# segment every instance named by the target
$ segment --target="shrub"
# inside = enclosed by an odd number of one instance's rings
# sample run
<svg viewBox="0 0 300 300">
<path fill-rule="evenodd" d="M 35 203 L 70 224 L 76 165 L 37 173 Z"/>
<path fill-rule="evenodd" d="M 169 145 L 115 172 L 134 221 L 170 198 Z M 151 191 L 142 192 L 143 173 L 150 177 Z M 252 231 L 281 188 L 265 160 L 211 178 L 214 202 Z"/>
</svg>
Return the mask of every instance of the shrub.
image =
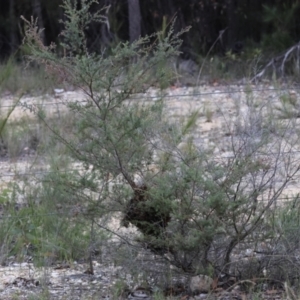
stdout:
<svg viewBox="0 0 300 300">
<path fill-rule="evenodd" d="M 35 23 L 27 21 L 26 42 L 32 53 L 31 59 L 43 64 L 52 73 L 83 90 L 86 96 L 81 102 L 67 103 L 75 121 L 71 138 L 60 133 L 59 128 L 49 126 L 51 131 L 66 147 L 73 162 L 80 163 L 81 169 L 73 172 L 71 176 L 53 176 L 52 182 L 64 188 L 66 202 L 60 204 L 65 207 L 79 203 L 81 208 L 80 213 L 86 220 L 112 233 L 128 246 L 135 247 L 137 242 L 169 263 L 188 273 L 222 274 L 240 276 L 235 271 L 235 257 L 247 248 L 265 241 L 269 238 L 267 215 L 288 183 L 298 174 L 299 166 L 295 164 L 292 154 L 293 146 L 288 141 L 294 138 L 291 124 L 281 123 L 275 124 L 274 117 L 265 114 L 266 106 L 254 104 L 249 95 L 247 114 L 239 117 L 234 124 L 230 124 L 231 136 L 224 137 L 220 141 L 230 154 L 228 158 L 214 155 L 211 149 L 194 141 L 194 132 L 199 112 L 194 112 L 181 123 L 169 120 L 164 106 L 163 91 L 158 92 L 157 101 L 145 101 L 145 92 L 152 86 L 164 88 L 172 78 L 172 73 L 165 61 L 178 54 L 179 38 L 184 31 L 175 34 L 172 26 L 163 40 L 158 33 L 131 43 L 122 43 L 112 50 L 110 56 L 88 53 L 85 44 L 84 28 L 91 22 L 101 20 L 99 15 L 87 15 L 77 23 L 78 10 L 65 0 L 66 26 L 63 35 L 67 55 L 59 58 L 55 53 L 55 44 L 47 47 L 41 43 Z M 135 241 L 129 236 L 108 225 L 111 218 L 123 219 L 121 225 L 135 227 L 140 232 Z M 93 1 L 83 0 L 86 15 Z M 36 112 L 46 124 L 48 119 Z"/>
</svg>

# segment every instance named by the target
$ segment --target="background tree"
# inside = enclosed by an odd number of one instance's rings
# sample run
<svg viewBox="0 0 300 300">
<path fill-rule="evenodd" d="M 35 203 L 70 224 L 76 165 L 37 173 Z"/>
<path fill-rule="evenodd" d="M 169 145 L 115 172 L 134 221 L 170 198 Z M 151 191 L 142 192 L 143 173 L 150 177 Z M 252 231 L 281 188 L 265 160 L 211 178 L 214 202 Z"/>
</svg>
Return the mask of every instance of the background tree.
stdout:
<svg viewBox="0 0 300 300">
<path fill-rule="evenodd" d="M 45 28 L 44 23 L 44 19 L 42 14 L 42 10 L 41 1 L 39 0 L 31 0 L 33 1 L 32 4 L 33 17 L 38 19 L 38 25 L 41 29 Z M 44 44 L 46 44 L 45 36 L 45 32 L 43 31 L 41 31 L 41 39 Z"/>
<path fill-rule="evenodd" d="M 129 33 L 130 41 L 131 43 L 138 39 L 140 36 L 141 38 L 141 16 L 139 0 L 128 0 L 128 8 L 129 28 Z"/>
<path fill-rule="evenodd" d="M 284 31 L 289 40 L 283 39 L 282 44 L 286 48 L 299 40 L 300 30 L 296 25 L 299 12 L 299 7 L 296 0 L 285 1 L 255 0 L 247 1 L 221 0 L 213 1 L 209 0 L 195 1 L 174 0 L 164 1 L 154 0 L 144 1 L 130 0 L 126 1 L 102 0 L 98 4 L 94 3 L 90 10 L 94 13 L 104 6 L 109 7 L 106 14 L 107 22 L 101 24 L 91 23 L 87 31 L 90 37 L 89 46 L 92 50 L 100 52 L 108 48 L 118 41 L 132 40 L 138 36 L 152 33 L 162 29 L 164 19 L 168 22 L 177 16 L 175 30 L 178 31 L 186 26 L 192 26 L 191 32 L 183 38 L 182 50 L 186 56 L 195 59 L 200 55 L 205 55 L 218 38 L 221 31 L 227 28 L 226 32 L 221 43 L 213 48 L 215 53 L 222 54 L 232 49 L 236 42 L 240 41 L 247 45 L 258 45 L 262 42 L 261 47 L 277 50 L 278 37 L 272 36 L 277 32 Z M 63 18 L 61 5 L 63 0 L 55 0 L 51 1 L 41 0 L 8 1 L 3 0 L 0 5 L 1 10 L 0 33 L 2 58 L 6 57 L 13 52 L 12 49 L 21 44 L 22 37 L 19 16 L 24 15 L 28 20 L 32 14 L 39 17 L 39 27 L 45 27 L 43 40 L 46 46 L 52 41 L 56 41 L 63 25 L 58 21 Z M 77 1 L 78 7 L 82 1 Z"/>
</svg>

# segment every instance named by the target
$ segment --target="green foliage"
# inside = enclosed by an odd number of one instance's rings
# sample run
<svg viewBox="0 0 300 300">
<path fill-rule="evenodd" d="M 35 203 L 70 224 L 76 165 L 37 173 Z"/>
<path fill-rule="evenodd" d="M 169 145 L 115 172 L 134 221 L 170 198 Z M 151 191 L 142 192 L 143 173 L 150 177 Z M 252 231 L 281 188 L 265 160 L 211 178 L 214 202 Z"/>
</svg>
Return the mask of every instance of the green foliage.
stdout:
<svg viewBox="0 0 300 300">
<path fill-rule="evenodd" d="M 279 111 L 280 115 L 279 114 L 280 118 L 285 119 L 289 119 L 295 117 L 297 118 L 299 115 L 299 105 L 297 99 L 294 94 L 291 94 L 285 93 L 281 95 L 280 96 L 280 105 L 278 105 L 274 108 Z"/>
<path fill-rule="evenodd" d="M 33 258 L 34 262 L 40 265 L 48 265 L 57 260 L 76 260 L 86 258 L 88 254 L 87 251 L 90 241 L 90 235 L 83 229 L 87 226 L 85 221 L 81 216 L 76 206 L 74 207 L 65 201 L 66 197 L 70 195 L 63 191 L 59 186 L 53 187 L 52 182 L 49 178 L 45 178 L 44 182 L 40 187 L 36 187 L 25 185 L 25 188 L 15 185 L 10 192 L 9 200 L 6 199 L 5 208 L 6 218 L 1 220 L 1 234 L 4 239 L 9 239 L 14 242 L 3 241 L 6 245 L 10 245 L 10 249 L 7 249 L 6 255 L 15 255 L 22 259 L 29 255 Z M 24 203 L 20 204 L 16 202 L 21 196 L 26 197 Z M 7 191 L 5 189 L 2 193 L 3 197 L 7 195 Z M 99 237 L 105 238 L 99 232 Z M 9 228 L 9 232 L 5 231 L 5 228 Z M 62 202 L 64 206 L 60 205 Z"/>
<path fill-rule="evenodd" d="M 67 217 L 59 221 L 42 221 L 29 209 L 23 211 L 27 214 L 33 214 L 30 222 L 18 225 L 27 235 L 33 230 L 37 246 L 42 238 L 37 231 L 41 227 L 58 246 L 58 252 L 66 249 L 68 258 L 76 256 L 72 251 L 61 246 L 61 235 L 54 235 L 57 224 L 67 232 L 76 232 L 70 235 L 78 248 L 76 236 L 80 227 L 86 230 L 96 225 L 101 235 L 106 230 L 132 246 L 136 243 L 160 256 L 169 263 L 188 273 L 229 273 L 236 270 L 232 265 L 232 254 L 239 244 L 250 240 L 265 241 L 269 236 L 267 230 L 269 225 L 263 217 L 274 204 L 284 188 L 299 171 L 299 166 L 290 158 L 285 165 L 285 172 L 283 176 L 279 167 L 282 149 L 289 150 L 285 139 L 290 139 L 288 126 L 280 134 L 262 113 L 264 106 L 254 103 L 251 95 L 247 95 L 247 115 L 241 117 L 233 127 L 234 134 L 227 146 L 232 154 L 231 160 L 214 156 L 212 149 L 196 143 L 193 139 L 200 112 L 194 112 L 181 122 L 169 120 L 164 104 L 162 91 L 157 91 L 158 101 L 144 101 L 146 91 L 151 87 L 164 88 L 172 79 L 172 74 L 165 61 L 179 54 L 180 36 L 185 30 L 175 34 L 173 24 L 168 31 L 147 36 L 131 44 L 122 43 L 112 50 L 110 56 L 88 53 L 83 41 L 85 24 L 94 18 L 101 20 L 100 15 L 90 16 L 83 6 L 79 11 L 66 0 L 64 7 L 67 11 L 69 28 L 64 32 L 64 46 L 69 55 L 59 58 L 54 52 L 55 44 L 47 48 L 41 43 L 35 21 L 27 22 L 26 41 L 32 52 L 31 59 L 45 65 L 49 72 L 79 88 L 86 94 L 83 101 L 67 104 L 73 121 L 67 134 L 53 125 L 44 113 L 35 112 L 53 134 L 66 148 L 64 154 L 70 166 L 80 166 L 68 170 L 54 163 L 51 175 L 44 178 L 41 202 L 45 205 L 49 202 L 48 211 L 53 211 L 59 207 L 64 215 L 73 208 L 78 208 L 79 222 Z M 139 231 L 134 242 L 116 228 L 111 228 L 109 222 L 115 218 L 123 219 L 120 225 L 133 226 Z M 273 152 L 269 159 L 265 155 L 271 147 Z M 82 20 L 78 20 L 82 13 L 88 14 Z M 83 1 L 89 6 L 94 1 Z M 207 119 L 212 119 L 208 112 Z"/>
<path fill-rule="evenodd" d="M 61 6 L 65 13 L 65 18 L 63 22 L 65 29 L 61 34 L 63 38 L 61 45 L 67 53 L 71 53 L 79 56 L 87 52 L 86 44 L 85 31 L 91 23 L 96 22 L 104 22 L 105 18 L 102 16 L 102 12 L 105 8 L 99 11 L 93 13 L 90 13 L 92 5 L 99 2 L 96 0 L 81 0 L 80 3 L 81 8 L 77 10 L 78 3 L 71 0 L 65 0 Z"/>
<path fill-rule="evenodd" d="M 298 237 L 299 236 L 300 214 L 299 199 L 299 195 L 296 195 L 292 201 L 287 201 L 287 204 L 285 205 L 276 212 L 273 220 L 274 222 L 273 226 L 280 232 L 281 242 L 283 242 L 285 247 L 287 247 L 286 252 L 287 253 L 290 251 L 294 252 L 299 246 L 300 241 Z"/>
<path fill-rule="evenodd" d="M 52 93 L 55 80 L 46 74 L 44 69 L 39 67 L 29 66 L 25 67 L 23 63 L 16 62 L 13 57 L 9 59 L 9 60 L 0 64 L 0 93 L 8 92 L 14 94 L 22 94 L 39 95 L 48 92 Z M 58 83 L 55 87 L 60 87 L 62 83 Z"/>
<path fill-rule="evenodd" d="M 154 85 L 165 86 L 172 78 L 165 62 L 169 58 L 178 54 L 178 48 L 181 42 L 178 38 L 184 31 L 174 35 L 172 27 L 163 40 L 159 38 L 160 34 L 143 38 L 132 44 L 120 44 L 113 50 L 110 57 L 98 56 L 81 51 L 81 57 L 71 53 L 67 58 L 58 59 L 53 53 L 52 49 L 43 47 L 38 41 L 32 42 L 39 36 L 34 23 L 27 29 L 27 36 L 34 58 L 43 62 L 55 71 L 63 67 L 63 74 L 68 73 L 65 79 L 80 87 L 86 92 L 87 104 L 74 103 L 69 106 L 76 121 L 74 128 L 74 139 L 62 138 L 59 132 L 54 131 L 58 138 L 66 145 L 75 161 L 80 161 L 86 169 L 83 173 L 73 172 L 74 180 L 65 180 L 56 176 L 56 186 L 68 187 L 69 199 L 73 202 L 80 196 L 85 208 L 85 216 L 90 219 L 105 217 L 110 211 L 125 210 L 126 202 L 117 200 L 128 198 L 128 187 L 135 191 L 138 185 L 134 179 L 137 174 L 141 175 L 146 172 L 148 163 L 152 164 L 155 160 L 153 153 L 159 151 L 160 145 L 154 140 L 161 135 L 167 136 L 163 114 L 163 101 L 158 101 L 152 105 L 130 101 L 131 96 L 144 91 Z M 187 135 L 195 123 L 198 113 L 194 113 L 188 120 L 183 128 L 176 135 L 175 140 L 168 139 L 173 150 Z M 161 211 L 162 204 L 159 197 L 152 195 L 154 188 L 148 191 L 153 201 L 146 203 L 145 210 Z M 77 27 L 78 35 L 73 35 L 74 23 L 70 30 L 64 31 L 64 38 L 77 39 L 72 46 L 83 45 L 80 32 L 81 23 Z M 109 186 L 108 175 L 114 181 L 121 180 L 122 185 L 113 185 L 113 192 Z M 74 7 L 64 6 L 69 10 L 68 14 L 76 21 Z M 168 206 L 164 206 L 165 213 L 169 213 Z M 154 184 L 149 181 L 146 186 Z M 155 42 L 149 42 L 155 37 Z M 75 197 L 70 197 L 71 192 Z M 146 227 L 153 225 L 149 223 Z"/>
<path fill-rule="evenodd" d="M 20 96 L 19 98 L 9 110 L 3 120 L 1 120 L 0 125 L 0 133 L 1 135 L 3 131 L 11 114 L 12 114 L 19 102 L 21 98 Z"/>
<path fill-rule="evenodd" d="M 12 73 L 13 63 L 13 59 L 10 59 L 2 66 L 0 76 L 0 86 L 2 86 L 8 79 L 11 75 Z"/>
<path fill-rule="evenodd" d="M 122 280 L 117 280 L 113 285 L 111 288 L 113 297 L 113 299 L 117 299 L 124 298 L 128 297 L 128 295 L 130 291 L 126 283 Z"/>
<path fill-rule="evenodd" d="M 265 15 L 263 19 L 265 23 L 273 27 L 273 32 L 270 34 L 265 34 L 262 41 L 263 47 L 276 49 L 277 52 L 285 50 L 292 45 L 294 41 L 291 32 L 293 32 L 297 25 L 297 18 L 296 16 L 299 11 L 299 2 L 295 2 L 291 5 L 286 3 L 269 6 L 267 5 L 263 5 L 264 11 L 263 15 Z"/>
</svg>

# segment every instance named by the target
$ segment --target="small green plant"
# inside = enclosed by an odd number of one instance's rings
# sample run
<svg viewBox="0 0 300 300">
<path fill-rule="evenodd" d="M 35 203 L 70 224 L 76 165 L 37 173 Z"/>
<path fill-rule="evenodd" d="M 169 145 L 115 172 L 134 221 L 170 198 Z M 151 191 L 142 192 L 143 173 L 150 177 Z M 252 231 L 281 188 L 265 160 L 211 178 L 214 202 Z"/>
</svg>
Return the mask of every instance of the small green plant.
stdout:
<svg viewBox="0 0 300 300">
<path fill-rule="evenodd" d="M 36 148 L 38 143 L 35 135 L 32 135 L 32 130 L 28 127 L 28 122 L 24 120 L 20 120 L 18 125 L 12 121 L 13 122 L 9 122 L 10 117 L 14 112 L 19 104 L 22 97 L 21 94 L 7 112 L 1 113 L 0 120 L 0 139 L 1 149 L 0 153 L 2 157 L 7 156 L 11 158 L 15 158 L 20 156 L 23 151 L 25 147 Z"/>
<path fill-rule="evenodd" d="M 156 300 L 165 300 L 166 298 L 164 294 L 160 291 L 156 292 L 153 294 L 153 299 Z"/>
<path fill-rule="evenodd" d="M 5 93 L 10 93 L 14 95 L 19 93 L 26 94 L 35 95 L 39 95 L 47 93 L 53 93 L 53 88 L 65 87 L 60 83 L 56 82 L 51 76 L 47 75 L 44 69 L 39 67 L 29 65 L 26 67 L 24 63 L 16 62 L 11 57 L 9 60 L 0 64 L 0 94 Z"/>
<path fill-rule="evenodd" d="M 5 186 L 1 188 L 1 196 L 0 205 L 2 212 L 0 220 L 0 239 L 1 243 L 0 252 L 0 260 L 1 264 L 5 263 L 7 258 L 8 257 L 13 254 L 14 251 L 17 247 L 20 251 L 20 247 L 18 248 L 18 242 L 15 238 L 15 220 L 10 216 L 9 212 L 15 209 L 15 205 L 13 200 L 15 196 L 16 192 L 16 184 L 5 184 Z"/>
<path fill-rule="evenodd" d="M 282 119 L 287 119 L 298 118 L 299 116 L 299 105 L 297 99 L 295 95 L 285 94 L 283 94 L 279 96 L 280 104 L 275 107 L 278 112 L 280 113 L 279 116 Z"/>
<path fill-rule="evenodd" d="M 51 294 L 48 287 L 49 286 L 43 285 L 42 289 L 43 290 L 36 293 L 32 293 L 28 295 L 28 300 L 50 300 L 51 298 Z"/>
<path fill-rule="evenodd" d="M 117 280 L 112 286 L 111 288 L 111 292 L 113 296 L 113 299 L 121 299 L 126 298 L 129 296 L 130 290 L 128 286 L 125 282 L 124 280 Z"/>
<path fill-rule="evenodd" d="M 206 109 L 205 107 L 205 112 L 206 122 L 212 122 L 213 115 L 213 111 L 208 107 Z"/>
<path fill-rule="evenodd" d="M 2 134 L 7 123 L 9 118 L 14 111 L 20 101 L 22 97 L 22 94 L 15 102 L 3 118 L 0 119 L 0 135 Z"/>
</svg>

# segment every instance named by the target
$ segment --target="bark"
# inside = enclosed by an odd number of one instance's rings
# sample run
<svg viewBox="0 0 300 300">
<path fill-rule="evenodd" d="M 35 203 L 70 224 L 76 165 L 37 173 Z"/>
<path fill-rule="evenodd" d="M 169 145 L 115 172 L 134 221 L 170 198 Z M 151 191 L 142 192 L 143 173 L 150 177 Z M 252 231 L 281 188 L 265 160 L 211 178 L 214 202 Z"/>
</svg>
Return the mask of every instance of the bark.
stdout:
<svg viewBox="0 0 300 300">
<path fill-rule="evenodd" d="M 9 9 L 10 27 L 10 49 L 11 53 L 14 53 L 18 45 L 18 41 L 16 27 L 15 7 L 15 0 L 10 0 L 9 5 Z"/>
<path fill-rule="evenodd" d="M 131 43 L 138 39 L 141 35 L 141 16 L 140 5 L 139 0 L 128 0 L 128 6 L 129 26 L 129 31 L 130 43 Z"/>
<path fill-rule="evenodd" d="M 235 43 L 237 40 L 237 28 L 238 30 L 237 23 L 237 14 L 236 9 L 237 9 L 236 5 L 235 0 L 227 0 L 227 11 L 228 29 L 227 33 L 228 35 L 227 48 L 230 49 L 231 49 L 234 47 Z"/>
<path fill-rule="evenodd" d="M 33 14 L 35 18 L 38 18 L 38 25 L 39 29 L 45 29 L 44 22 L 42 14 L 42 10 L 41 1 L 39 0 L 33 0 L 32 4 Z M 44 45 L 45 43 L 45 34 L 44 30 L 42 31 L 41 32 L 41 39 Z"/>
</svg>

